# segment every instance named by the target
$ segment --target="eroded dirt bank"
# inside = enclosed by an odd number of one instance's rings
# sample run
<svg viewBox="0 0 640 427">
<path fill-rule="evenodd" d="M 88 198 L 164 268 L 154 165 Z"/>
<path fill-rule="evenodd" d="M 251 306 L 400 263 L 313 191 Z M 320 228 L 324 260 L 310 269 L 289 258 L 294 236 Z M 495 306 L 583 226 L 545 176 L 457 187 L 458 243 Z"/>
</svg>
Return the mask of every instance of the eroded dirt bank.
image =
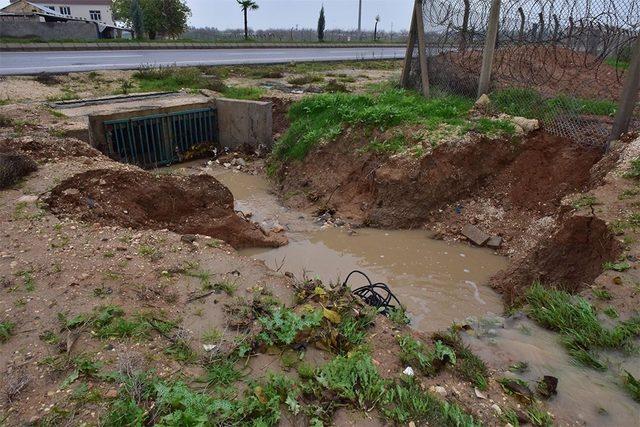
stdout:
<svg viewBox="0 0 640 427">
<path fill-rule="evenodd" d="M 614 166 L 620 150 L 614 150 L 605 157 L 602 148 L 582 146 L 541 131 L 534 132 L 520 140 L 493 140 L 481 137 L 442 144 L 420 158 L 410 155 L 387 156 L 362 150 L 368 139 L 355 137 L 357 131 L 351 128 L 334 142 L 316 148 L 302 162 L 289 162 L 280 169 L 281 190 L 285 201 L 294 207 L 312 209 L 321 213 L 326 211 L 353 223 L 388 228 L 408 228 L 425 227 L 434 231 L 436 237 L 447 239 L 463 239 L 462 230 L 465 225 L 472 224 L 482 231 L 503 238 L 499 251 L 512 257 L 511 266 L 493 281 L 493 285 L 504 294 L 507 302 L 511 303 L 527 289 L 534 280 L 542 280 L 551 285 L 561 285 L 572 292 L 584 288 L 600 274 L 604 262 L 614 260 L 620 253 L 620 247 L 603 221 L 592 216 L 572 216 L 573 208 L 562 203 L 564 196 L 585 191 L 597 184 L 605 172 Z"/>
<path fill-rule="evenodd" d="M 54 188 L 46 200 L 52 212 L 58 215 L 71 216 L 83 221 L 134 228 L 168 229 L 183 234 L 200 234 L 224 240 L 236 248 L 249 247 L 276 247 L 287 243 L 286 237 L 262 230 L 258 225 L 240 217 L 233 210 L 233 194 L 214 178 L 206 175 L 180 177 L 161 175 L 157 176 L 141 171 L 99 169 L 89 171 L 73 176 Z"/>
</svg>

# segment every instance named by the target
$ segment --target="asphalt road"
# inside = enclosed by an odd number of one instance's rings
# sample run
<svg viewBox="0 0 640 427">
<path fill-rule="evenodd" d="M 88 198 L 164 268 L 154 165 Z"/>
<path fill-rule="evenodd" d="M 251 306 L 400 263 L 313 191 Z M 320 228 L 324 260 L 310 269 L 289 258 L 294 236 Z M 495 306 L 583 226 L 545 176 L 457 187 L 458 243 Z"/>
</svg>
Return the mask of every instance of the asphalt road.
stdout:
<svg viewBox="0 0 640 427">
<path fill-rule="evenodd" d="M 327 61 L 369 59 L 403 59 L 405 49 L 394 47 L 373 47 L 371 48 L 275 48 L 245 49 L 143 50 L 83 51 L 10 52 L 0 52 L 0 75 L 19 75 L 46 72 L 55 73 L 115 69 L 133 69 L 143 65 L 176 65 L 180 66 L 258 64 L 312 61 Z"/>
</svg>

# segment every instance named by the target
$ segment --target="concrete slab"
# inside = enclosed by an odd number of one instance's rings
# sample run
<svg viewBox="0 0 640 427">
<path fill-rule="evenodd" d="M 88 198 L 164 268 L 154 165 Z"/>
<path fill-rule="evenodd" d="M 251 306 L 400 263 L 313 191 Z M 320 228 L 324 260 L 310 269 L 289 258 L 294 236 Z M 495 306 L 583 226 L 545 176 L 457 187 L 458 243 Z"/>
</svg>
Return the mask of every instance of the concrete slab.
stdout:
<svg viewBox="0 0 640 427">
<path fill-rule="evenodd" d="M 462 230 L 462 234 L 473 243 L 478 246 L 483 246 L 491 237 L 490 235 L 484 232 L 474 225 L 468 224 Z"/>
<path fill-rule="evenodd" d="M 217 98 L 215 101 L 218 113 L 219 136 L 221 146 L 234 150 L 246 144 L 253 147 L 265 146 L 263 147 L 271 148 L 273 141 L 272 102 L 250 101 L 221 98 Z"/>
</svg>

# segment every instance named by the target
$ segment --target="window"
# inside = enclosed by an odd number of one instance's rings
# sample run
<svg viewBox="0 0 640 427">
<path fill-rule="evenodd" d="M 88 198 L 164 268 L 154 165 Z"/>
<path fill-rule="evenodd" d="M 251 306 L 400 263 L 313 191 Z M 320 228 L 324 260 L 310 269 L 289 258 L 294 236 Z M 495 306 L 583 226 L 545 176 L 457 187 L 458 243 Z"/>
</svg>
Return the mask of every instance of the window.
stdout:
<svg viewBox="0 0 640 427">
<path fill-rule="evenodd" d="M 101 11 L 99 10 L 89 10 L 90 15 L 90 19 L 93 20 L 97 21 L 101 21 Z"/>
<path fill-rule="evenodd" d="M 61 15 L 71 15 L 70 7 L 66 6 L 61 6 L 59 7 Z"/>
<path fill-rule="evenodd" d="M 54 11 L 55 11 L 55 6 L 47 6 L 48 8 Z"/>
</svg>

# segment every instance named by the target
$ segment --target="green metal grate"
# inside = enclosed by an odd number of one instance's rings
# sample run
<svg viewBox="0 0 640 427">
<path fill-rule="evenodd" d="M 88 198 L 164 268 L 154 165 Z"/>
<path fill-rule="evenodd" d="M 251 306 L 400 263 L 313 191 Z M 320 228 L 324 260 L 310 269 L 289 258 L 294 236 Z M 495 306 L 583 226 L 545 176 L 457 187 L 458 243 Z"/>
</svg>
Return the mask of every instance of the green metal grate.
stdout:
<svg viewBox="0 0 640 427">
<path fill-rule="evenodd" d="M 146 168 L 150 168 L 170 164 L 182 160 L 185 154 L 202 145 L 216 146 L 218 141 L 217 111 L 213 108 L 204 108 L 177 112 L 107 121 L 104 122 L 108 154 L 113 158 L 122 162 L 135 164 Z"/>
</svg>

